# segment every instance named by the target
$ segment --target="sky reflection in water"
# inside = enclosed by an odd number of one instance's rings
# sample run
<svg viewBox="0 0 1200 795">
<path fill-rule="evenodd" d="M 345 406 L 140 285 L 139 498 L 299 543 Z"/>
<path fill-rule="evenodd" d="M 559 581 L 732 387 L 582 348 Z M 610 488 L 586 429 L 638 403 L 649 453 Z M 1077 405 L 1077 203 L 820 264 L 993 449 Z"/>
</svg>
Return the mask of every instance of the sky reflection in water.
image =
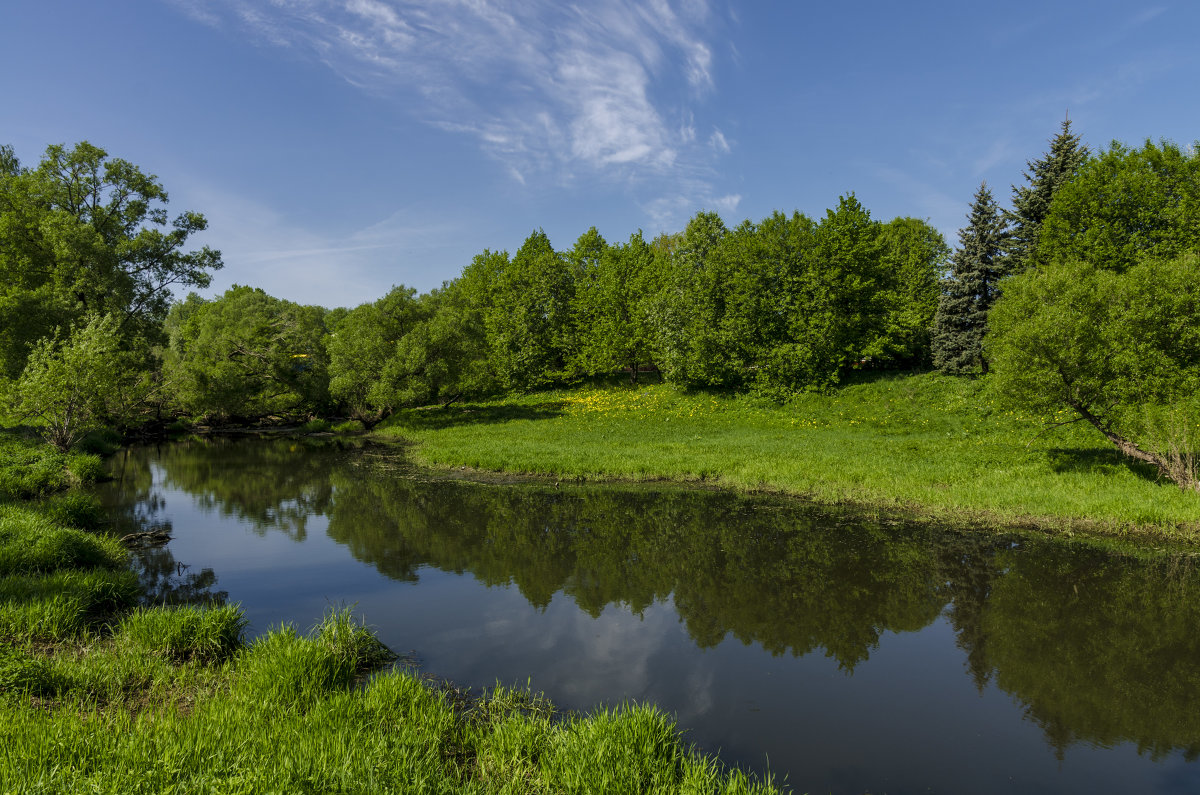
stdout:
<svg viewBox="0 0 1200 795">
<path fill-rule="evenodd" d="M 292 439 L 212 440 L 129 451 L 113 463 L 119 478 L 101 492 L 126 523 L 168 525 L 176 537 L 151 563 L 158 594 L 192 602 L 208 594 L 242 604 L 256 633 L 284 620 L 308 627 L 329 607 L 352 603 L 393 650 L 413 653 L 429 671 L 470 687 L 529 682 L 565 707 L 580 709 L 627 699 L 650 700 L 675 713 L 693 741 L 733 764 L 785 773 L 797 791 L 1200 792 L 1200 613 L 1200 576 L 1192 559 L 1111 552 L 1032 537 L 966 535 L 818 511 L 796 502 L 679 488 L 473 483 L 413 470 L 391 449 Z"/>
</svg>

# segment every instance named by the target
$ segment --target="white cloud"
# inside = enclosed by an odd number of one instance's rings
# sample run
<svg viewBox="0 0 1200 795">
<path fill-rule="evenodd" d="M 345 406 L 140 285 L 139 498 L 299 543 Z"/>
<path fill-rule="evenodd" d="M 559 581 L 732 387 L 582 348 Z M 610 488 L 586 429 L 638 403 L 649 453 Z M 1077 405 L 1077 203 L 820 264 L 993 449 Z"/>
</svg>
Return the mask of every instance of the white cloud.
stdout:
<svg viewBox="0 0 1200 795">
<path fill-rule="evenodd" d="M 715 150 L 721 153 L 728 153 L 732 150 L 728 141 L 722 132 L 718 129 L 714 129 L 714 131 L 710 137 L 709 142 L 710 146 Z"/>
<path fill-rule="evenodd" d="M 307 51 L 351 83 L 373 93 L 410 92 L 423 100 L 412 112 L 443 129 L 472 135 L 481 147 L 522 180 L 542 171 L 562 179 L 581 171 L 622 178 L 669 175 L 683 157 L 704 161 L 729 150 L 711 142 L 708 152 L 696 143 L 690 114 L 679 99 L 696 99 L 713 88 L 711 47 L 705 40 L 713 21 L 707 0 L 606 0 L 573 6 L 550 0 L 170 0 L 190 16 L 211 23 L 228 20 L 266 43 Z M 656 97 L 671 96 L 669 113 Z"/>
</svg>

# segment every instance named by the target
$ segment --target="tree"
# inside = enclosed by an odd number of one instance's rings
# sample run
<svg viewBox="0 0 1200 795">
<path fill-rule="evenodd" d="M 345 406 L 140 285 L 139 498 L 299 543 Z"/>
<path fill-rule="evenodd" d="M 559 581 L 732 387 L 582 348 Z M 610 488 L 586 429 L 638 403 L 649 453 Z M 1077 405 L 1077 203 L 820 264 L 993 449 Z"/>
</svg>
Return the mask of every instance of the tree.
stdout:
<svg viewBox="0 0 1200 795">
<path fill-rule="evenodd" d="M 397 344 L 428 316 L 428 311 L 418 302 L 414 288 L 395 287 L 384 297 L 373 303 L 360 305 L 341 318 L 336 329 L 327 338 L 331 397 L 346 406 L 354 418 L 370 428 L 390 414 L 394 407 L 391 391 L 382 377 L 386 366 L 395 355 Z"/>
<path fill-rule="evenodd" d="M 121 159 L 110 159 L 104 150 L 83 141 L 72 148 L 50 145 L 37 169 L 22 169 L 9 148 L 0 157 L 0 330 L 0 362 L 10 377 L 21 370 L 29 347 L 57 327 L 75 324 L 89 312 L 115 316 L 120 336 L 153 339 L 169 308 L 172 286 L 208 286 L 211 272 L 222 267 L 220 253 L 211 249 L 184 250 L 189 237 L 208 226 L 202 214 L 185 211 L 169 221 L 166 208 L 168 195 L 156 177 Z"/>
<path fill-rule="evenodd" d="M 724 313 L 725 286 L 726 282 L 720 248 L 728 231 L 719 215 L 712 212 L 700 212 L 690 220 L 682 233 L 670 241 L 665 282 L 658 313 L 660 333 L 659 342 L 660 358 L 668 379 L 678 383 L 729 386 L 732 373 L 724 362 L 727 349 L 719 340 L 719 325 Z"/>
<path fill-rule="evenodd" d="M 274 298 L 260 289 L 235 285 L 215 300 L 191 306 L 186 319 L 164 355 L 164 372 L 176 402 L 187 411 L 223 417 L 261 417 L 272 413 L 312 410 L 325 404 L 328 392 L 328 360 L 324 342 L 323 309 Z"/>
<path fill-rule="evenodd" d="M 497 380 L 488 357 L 487 340 L 482 314 L 470 305 L 456 283 L 452 283 L 423 297 L 428 316 L 400 339 L 385 367 L 380 382 L 394 405 L 417 405 L 438 402 L 448 405 L 464 396 L 486 394 L 495 390 Z"/>
<path fill-rule="evenodd" d="M 607 374 L 623 368 L 629 370 L 630 383 L 636 383 L 640 366 L 653 360 L 652 348 L 655 337 L 655 328 L 651 316 L 651 310 L 658 288 L 654 251 L 638 230 L 626 244 L 606 245 L 598 251 L 592 268 L 581 272 L 577 280 L 575 296 L 575 315 L 577 327 L 577 368 L 587 374 Z"/>
<path fill-rule="evenodd" d="M 1037 245 L 1043 222 L 1049 212 L 1054 196 L 1060 188 L 1076 175 L 1089 156 L 1088 148 L 1082 144 L 1080 137 L 1070 132 L 1070 119 L 1065 119 L 1058 135 L 1050 141 L 1050 150 L 1041 159 L 1027 162 L 1027 170 L 1024 174 L 1027 185 L 1011 187 L 1013 209 L 1005 214 L 1011 230 L 1008 249 L 1009 273 L 1019 273 L 1030 263 Z"/>
<path fill-rule="evenodd" d="M 759 377 L 760 387 L 782 395 L 799 390 L 829 388 L 837 383 L 843 373 L 879 347 L 888 301 L 886 295 L 892 277 L 885 273 L 881 237 L 882 226 L 852 194 L 840 197 L 836 208 L 828 209 L 818 224 L 796 214 L 790 223 L 785 248 L 789 262 L 784 272 L 783 292 L 787 297 L 781 308 L 787 320 L 787 335 L 772 346 Z"/>
<path fill-rule="evenodd" d="M 1004 219 L 985 181 L 976 193 L 968 217 L 968 225 L 959 232 L 959 247 L 952 257 L 949 276 L 945 281 L 934 320 L 932 338 L 934 365 L 943 372 L 959 374 L 974 372 L 977 368 L 987 374 L 989 364 L 984 354 L 982 344 L 988 324 L 988 314 L 999 295 L 998 282 L 1007 273 L 1003 254 L 1007 245 L 1008 233 Z"/>
<path fill-rule="evenodd" d="M 1160 474 L 1187 489 L 1200 490 L 1193 455 L 1200 443 L 1196 397 L 1200 392 L 1200 281 L 1196 277 L 1200 259 L 1195 253 L 1171 260 L 1146 259 L 1120 272 L 1084 262 L 1052 262 L 1006 281 L 1005 294 L 993 309 L 987 349 L 995 364 L 991 384 L 1003 402 L 1049 416 L 1065 408 L 1072 414 L 1067 422 L 1086 421 L 1125 455 L 1155 467 Z"/>
<path fill-rule="evenodd" d="M 47 441 L 64 452 L 89 432 L 111 423 L 120 423 L 131 418 L 136 408 L 147 396 L 150 390 L 148 380 L 138 371 L 136 354 L 122 349 L 117 333 L 121 322 L 114 315 L 92 315 L 63 338 L 58 335 L 44 338 L 35 344 L 13 392 L 13 409 L 20 418 L 39 418 L 43 423 L 40 430 Z"/>
<path fill-rule="evenodd" d="M 1121 271 L 1146 258 L 1172 259 L 1200 246 L 1200 151 L 1195 147 L 1185 151 L 1167 140 L 1156 144 L 1148 140 L 1140 149 L 1130 149 L 1117 142 L 1081 167 L 1076 177 L 1058 190 L 1044 222 L 1037 250 L 1037 263 L 1077 260 L 1101 267 Z"/>
<path fill-rule="evenodd" d="M 936 313 L 939 297 L 938 278 L 945 270 L 951 252 L 941 233 L 924 220 L 912 218 L 897 218 L 882 227 L 880 234 L 882 273 L 887 280 L 883 298 L 883 316 L 880 336 L 865 349 L 865 353 L 881 364 L 904 365 L 927 364 L 931 355 L 930 329 Z"/>
<path fill-rule="evenodd" d="M 531 389 L 561 380 L 568 375 L 568 357 L 572 341 L 571 308 L 574 285 L 570 263 L 553 248 L 543 230 L 537 230 L 529 236 L 510 261 L 505 257 L 490 262 L 489 304 L 485 317 L 492 362 L 503 384 L 510 389 Z"/>
</svg>

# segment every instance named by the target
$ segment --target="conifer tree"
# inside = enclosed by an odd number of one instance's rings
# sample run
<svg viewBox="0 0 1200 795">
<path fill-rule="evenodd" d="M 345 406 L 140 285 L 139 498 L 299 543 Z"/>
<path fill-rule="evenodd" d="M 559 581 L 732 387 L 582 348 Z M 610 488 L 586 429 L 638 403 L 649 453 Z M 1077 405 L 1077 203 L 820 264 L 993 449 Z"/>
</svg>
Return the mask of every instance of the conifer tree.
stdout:
<svg viewBox="0 0 1200 795">
<path fill-rule="evenodd" d="M 1050 150 L 1041 159 L 1027 162 L 1028 171 L 1023 174 L 1028 185 L 1012 186 L 1012 210 L 1005 213 L 1012 230 L 1008 250 L 1010 273 L 1019 273 L 1031 265 L 1042 223 L 1048 214 L 1053 197 L 1060 187 L 1075 175 L 1089 156 L 1089 151 L 1078 136 L 1070 132 L 1070 118 L 1063 120 L 1060 133 L 1050 141 Z"/>
<path fill-rule="evenodd" d="M 968 218 L 969 224 L 959 232 L 959 248 L 954 252 L 948 277 L 944 283 L 933 325 L 932 342 L 935 366 L 943 372 L 961 374 L 987 370 L 987 362 L 983 355 L 982 342 L 987 326 L 987 314 L 998 296 L 997 283 L 1007 273 L 1005 253 L 1009 238 L 1006 221 L 985 181 L 976 193 Z"/>
</svg>

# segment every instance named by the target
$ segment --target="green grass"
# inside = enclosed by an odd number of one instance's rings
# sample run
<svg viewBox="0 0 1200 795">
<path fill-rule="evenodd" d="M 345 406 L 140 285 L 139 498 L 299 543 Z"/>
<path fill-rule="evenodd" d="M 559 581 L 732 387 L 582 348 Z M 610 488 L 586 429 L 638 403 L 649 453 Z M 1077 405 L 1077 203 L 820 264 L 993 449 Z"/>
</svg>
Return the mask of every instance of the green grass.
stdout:
<svg viewBox="0 0 1200 795">
<path fill-rule="evenodd" d="M 475 696 L 431 683 L 413 671 L 387 667 L 393 655 L 347 610 L 332 612 L 307 634 L 283 625 L 248 644 L 245 618 L 239 607 L 136 607 L 139 586 L 119 543 L 81 529 L 100 526 L 94 503 L 75 492 L 15 503 L 12 498 L 47 495 L 81 478 L 70 473 L 72 458 L 50 452 L 17 435 L 0 433 L 0 450 L 17 452 L 0 460 L 0 482 L 19 484 L 0 501 L 0 793 L 249 793 L 253 792 L 452 793 L 768 793 L 778 789 L 693 752 L 667 715 L 650 706 L 631 705 L 586 716 L 561 716 L 544 697 L 526 690 L 501 688 Z"/>
<path fill-rule="evenodd" d="M 884 509 L 901 509 L 955 522 L 1123 533 L 1137 531 L 1200 540 L 1200 498 L 1157 479 L 1153 472 L 1124 458 L 1092 427 L 1075 423 L 1041 435 L 1046 422 L 1069 417 L 1029 417 L 996 408 L 981 381 L 927 374 L 865 378 L 828 395 L 802 395 L 782 407 L 749 395 L 682 393 L 667 385 L 574 388 L 449 408 L 400 411 L 378 430 L 415 443 L 415 458 L 425 465 L 551 475 L 557 477 L 700 480 L 739 489 L 780 491 L 828 503 L 852 503 Z"/>
</svg>

